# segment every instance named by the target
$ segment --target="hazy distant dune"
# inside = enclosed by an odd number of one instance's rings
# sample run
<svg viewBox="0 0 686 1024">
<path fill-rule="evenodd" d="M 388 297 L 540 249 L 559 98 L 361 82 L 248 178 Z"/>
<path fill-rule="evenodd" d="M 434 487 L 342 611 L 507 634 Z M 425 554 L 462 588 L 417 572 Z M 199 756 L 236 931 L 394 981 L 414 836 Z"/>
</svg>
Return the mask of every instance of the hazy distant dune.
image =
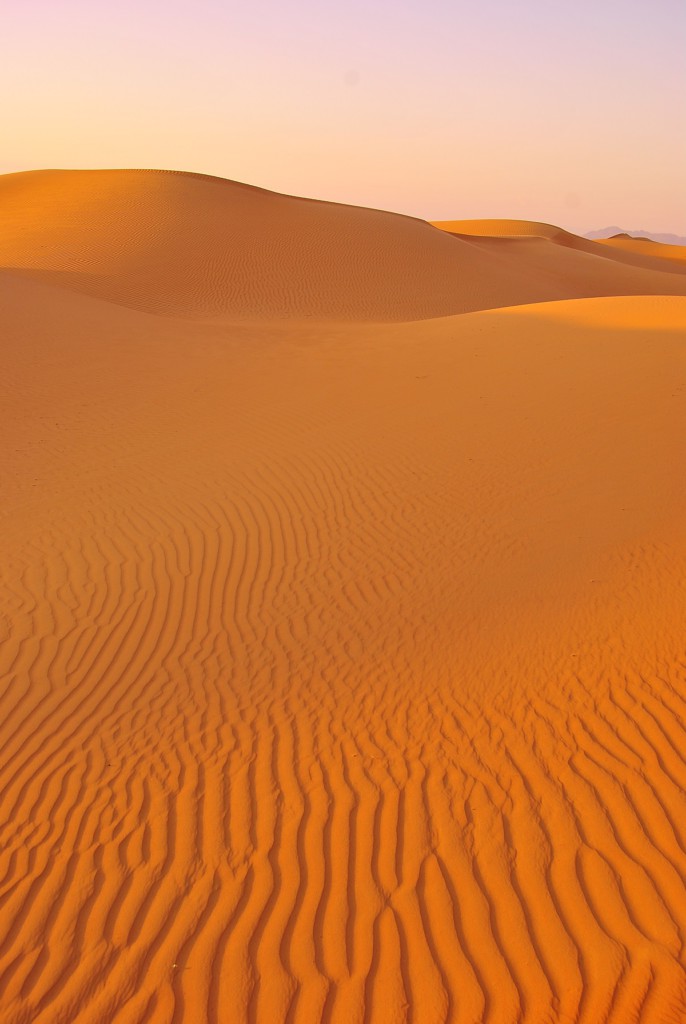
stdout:
<svg viewBox="0 0 686 1024">
<path fill-rule="evenodd" d="M 645 229 L 633 230 L 624 229 L 617 226 L 612 226 L 588 232 L 583 236 L 589 239 L 602 240 L 621 234 L 625 234 L 631 237 L 643 237 L 653 241 L 662 243 L 682 246 L 686 246 L 686 237 L 681 236 L 671 233 L 659 233 L 650 231 Z"/>
</svg>

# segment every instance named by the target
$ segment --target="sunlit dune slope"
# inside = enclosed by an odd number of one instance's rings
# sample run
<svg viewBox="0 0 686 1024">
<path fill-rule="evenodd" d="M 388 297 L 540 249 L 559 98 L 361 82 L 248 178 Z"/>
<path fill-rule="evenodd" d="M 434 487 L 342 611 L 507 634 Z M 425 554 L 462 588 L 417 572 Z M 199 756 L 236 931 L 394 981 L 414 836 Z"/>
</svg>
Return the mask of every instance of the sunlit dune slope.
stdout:
<svg viewBox="0 0 686 1024">
<path fill-rule="evenodd" d="M 625 297 L 546 303 L 404 324 L 204 323 L 140 312 L 6 270 L 0 277 L 3 316 L 0 574 L 0 1020 L 5 1024 L 582 1024 L 684 1021 L 686 1014 L 686 665 L 683 628 L 686 564 L 686 298 Z M 238 193 L 235 186 L 180 179 L 184 186 Z"/>
<path fill-rule="evenodd" d="M 686 294 L 686 278 L 678 267 L 619 252 L 609 260 L 607 247 L 565 248 L 556 237 L 524 249 L 439 231 L 422 221 L 400 215 L 285 196 L 222 179 L 173 172 L 129 171 L 41 171 L 0 177 L 0 264 L 43 280 L 145 311 L 196 318 L 215 317 L 251 319 L 284 317 L 343 320 L 402 321 L 544 300 L 616 294 Z"/>
<path fill-rule="evenodd" d="M 569 234 L 562 229 L 547 223 L 517 219 L 504 219 L 476 219 L 435 221 L 431 223 L 435 226 L 450 233 L 494 237 L 533 237 L 546 238 L 552 240 L 560 239 Z"/>
</svg>

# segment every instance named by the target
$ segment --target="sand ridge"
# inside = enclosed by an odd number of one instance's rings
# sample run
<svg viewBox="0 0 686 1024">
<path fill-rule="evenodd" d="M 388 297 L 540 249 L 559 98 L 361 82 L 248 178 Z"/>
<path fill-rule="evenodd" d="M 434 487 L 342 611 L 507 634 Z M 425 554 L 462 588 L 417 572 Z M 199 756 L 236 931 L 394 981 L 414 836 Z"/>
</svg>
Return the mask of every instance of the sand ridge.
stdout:
<svg viewBox="0 0 686 1024">
<path fill-rule="evenodd" d="M 59 241 L 36 272 L 38 230 L 0 277 L 4 330 L 0 384 L 6 427 L 0 458 L 3 491 L 0 550 L 0 1018 L 9 1024 L 187 1022 L 410 1022 L 414 1024 L 677 1021 L 686 1014 L 686 788 L 683 626 L 686 484 L 676 469 L 686 458 L 686 297 L 651 294 L 529 302 L 400 324 L 333 320 L 276 316 L 201 319 L 183 292 L 184 315 L 131 308 L 147 287 L 148 306 L 162 268 L 138 284 L 121 238 L 108 253 L 105 233 L 88 242 L 103 294 L 87 294 L 54 270 Z"/>
</svg>

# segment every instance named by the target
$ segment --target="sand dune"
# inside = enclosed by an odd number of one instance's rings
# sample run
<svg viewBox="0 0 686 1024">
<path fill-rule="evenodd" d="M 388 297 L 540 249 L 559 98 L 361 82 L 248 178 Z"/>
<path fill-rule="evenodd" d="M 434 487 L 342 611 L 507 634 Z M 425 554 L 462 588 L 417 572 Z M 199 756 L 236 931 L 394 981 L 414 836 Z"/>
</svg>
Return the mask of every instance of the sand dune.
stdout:
<svg viewBox="0 0 686 1024">
<path fill-rule="evenodd" d="M 485 243 L 492 242 L 499 250 L 503 247 L 500 243 L 526 240 L 529 244 L 528 248 L 520 247 L 522 254 L 533 253 L 534 249 L 531 243 L 536 242 L 538 247 L 560 272 L 574 272 L 583 266 L 589 278 L 596 281 L 596 288 L 601 280 L 608 288 L 612 288 L 613 274 L 617 274 L 618 294 L 628 294 L 621 286 L 634 280 L 637 287 L 640 279 L 636 277 L 623 277 L 628 272 L 605 265 L 597 265 L 597 258 L 604 259 L 627 266 L 664 273 L 666 269 L 665 264 L 656 259 L 663 249 L 682 249 L 678 246 L 664 246 L 654 242 L 647 246 L 615 245 L 608 250 L 607 245 L 610 240 L 593 241 L 566 231 L 553 225 L 537 222 L 505 219 L 493 220 L 473 220 L 434 222 L 435 226 L 457 238 L 465 240 L 479 238 Z M 582 264 L 569 253 L 565 258 L 559 249 L 572 250 L 576 253 L 596 257 L 592 265 L 587 260 Z M 682 274 L 685 268 L 673 265 L 668 272 Z M 556 252 L 545 242 L 559 247 Z M 585 297 L 580 291 L 577 295 L 568 297 Z M 675 259 L 682 259 L 680 253 Z"/>
<path fill-rule="evenodd" d="M 322 314 L 338 293 L 324 276 L 300 291 L 304 277 L 274 262 L 251 321 L 226 319 L 241 289 L 215 297 L 218 277 L 201 290 L 197 236 L 184 292 L 155 314 L 166 269 L 145 263 L 157 244 L 142 229 L 135 257 L 122 255 L 124 228 L 108 256 L 105 222 L 71 224 L 63 242 L 47 223 L 44 263 L 38 268 L 40 207 L 29 208 L 36 227 L 14 238 L 12 268 L 0 273 L 3 326 L 0 566 L 0 1019 L 8 1024 L 188 1022 L 414 1022 L 678 1022 L 686 1016 L 686 722 L 683 615 L 686 568 L 686 403 L 686 297 L 641 295 L 533 303 L 406 323 L 339 322 L 379 312 L 366 281 L 338 300 L 337 322 L 295 320 L 267 288 Z M 398 267 L 425 259 L 421 245 L 460 246 L 459 241 L 412 220 L 379 214 L 379 252 L 400 244 L 379 304 L 396 295 Z M 225 189 L 238 207 L 238 186 L 153 174 L 151 188 Z M 70 275 L 92 273 L 100 280 L 100 298 Z M 341 251 L 359 246 L 354 212 Z M 89 261 L 73 269 L 78 229 Z M 592 265 L 629 272 L 609 257 Z M 188 318 L 221 307 L 221 318 Z"/>
<path fill-rule="evenodd" d="M 0 176 L 0 263 L 38 279 L 149 312 L 193 318 L 221 317 L 231 319 L 298 318 L 381 321 L 406 321 L 531 302 L 618 294 L 686 294 L 686 269 L 642 256 L 615 250 L 561 232 L 526 248 L 437 231 L 423 221 L 390 213 L 287 197 L 223 179 L 159 171 L 45 171 Z"/>
<path fill-rule="evenodd" d="M 601 240 L 599 244 L 605 245 L 628 253 L 646 255 L 674 261 L 678 263 L 686 263 L 686 246 L 681 245 L 660 243 L 646 238 L 635 238 L 624 235 Z"/>
<path fill-rule="evenodd" d="M 622 234 L 628 237 L 639 238 L 645 238 L 655 242 L 672 245 L 686 246 L 686 237 L 671 233 L 664 233 L 656 232 L 646 229 L 640 229 L 636 230 L 624 229 L 615 225 L 589 232 L 583 236 L 587 238 L 597 240 L 606 240 L 614 236 Z"/>
</svg>

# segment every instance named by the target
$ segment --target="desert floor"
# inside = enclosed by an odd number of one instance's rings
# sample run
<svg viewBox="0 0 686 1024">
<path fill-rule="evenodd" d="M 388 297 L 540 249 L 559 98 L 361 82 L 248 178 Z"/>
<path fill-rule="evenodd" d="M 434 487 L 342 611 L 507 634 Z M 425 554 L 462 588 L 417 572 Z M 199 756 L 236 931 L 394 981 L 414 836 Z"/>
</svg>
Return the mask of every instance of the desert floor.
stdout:
<svg viewBox="0 0 686 1024">
<path fill-rule="evenodd" d="M 657 242 L 589 242 L 553 227 L 525 222 L 446 222 L 437 227 L 400 215 L 294 199 L 214 178 L 152 171 L 40 172 L 0 177 L 1 482 L 0 525 L 0 1020 L 5 1024 L 358 1024 L 684 1022 L 686 1003 L 686 261 Z"/>
</svg>

